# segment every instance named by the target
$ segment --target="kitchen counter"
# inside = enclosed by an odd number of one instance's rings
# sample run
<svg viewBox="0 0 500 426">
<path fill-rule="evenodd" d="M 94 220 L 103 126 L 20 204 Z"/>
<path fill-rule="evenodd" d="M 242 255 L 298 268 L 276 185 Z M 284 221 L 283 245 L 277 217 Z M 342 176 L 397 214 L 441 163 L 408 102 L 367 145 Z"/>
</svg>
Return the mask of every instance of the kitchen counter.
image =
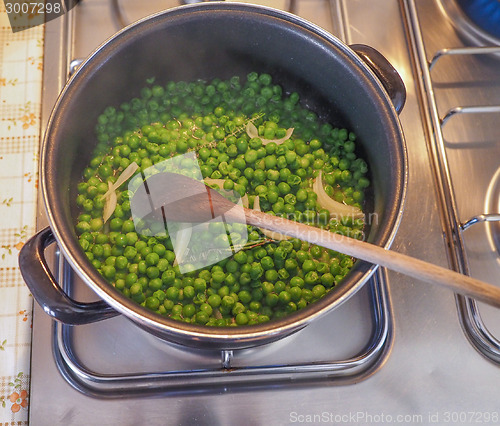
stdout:
<svg viewBox="0 0 500 426">
<path fill-rule="evenodd" d="M 31 327 L 33 300 L 21 276 L 18 265 L 18 253 L 25 240 L 35 232 L 38 158 L 40 127 L 42 74 L 43 70 L 43 25 L 13 34 L 3 2 L 0 6 L 0 218 L 0 315 L 0 425 L 22 425 L 28 423 L 30 372 Z"/>
<path fill-rule="evenodd" d="M 43 60 L 43 26 L 12 35 L 4 9 L 0 14 L 0 100 L 1 104 L 0 163 L 0 309 L 0 426 L 28 424 L 28 408 L 32 425 L 66 424 L 146 424 L 206 424 L 284 424 L 295 423 L 356 424 L 469 424 L 476 423 L 499 424 L 498 399 L 499 362 L 492 362 L 468 340 L 457 312 L 457 300 L 453 293 L 389 271 L 388 279 L 391 331 L 386 350 L 378 367 L 354 383 L 319 382 L 309 386 L 269 386 L 265 389 L 252 388 L 233 391 L 230 386 L 211 392 L 173 392 L 153 396 L 105 398 L 85 393 L 60 372 L 61 362 L 54 362 L 54 349 L 60 347 L 50 319 L 38 305 L 32 312 L 32 300 L 19 272 L 17 256 L 22 245 L 36 230 L 36 207 L 38 146 L 44 113 L 40 112 Z M 367 43 L 380 50 L 397 67 L 408 89 L 407 103 L 400 117 L 409 148 L 409 185 L 405 214 L 392 248 L 442 266 L 456 267 L 449 257 L 451 244 L 446 238 L 432 163 L 432 144 L 417 80 L 419 69 L 410 57 L 408 28 L 403 25 L 401 4 L 416 3 L 441 33 L 451 34 L 452 43 L 442 46 L 435 42 L 436 32 L 427 33 L 425 42 L 433 49 L 460 45 L 449 21 L 443 26 L 444 15 L 433 0 L 398 1 L 378 0 L 341 0 L 330 3 L 344 6 L 335 11 L 347 18 L 348 26 L 329 29 L 330 15 L 316 8 L 313 20 L 351 43 Z M 109 4 L 103 1 L 88 0 L 78 13 L 93 26 L 76 23 L 75 36 L 84 43 L 75 44 L 72 58 L 84 57 L 105 35 L 95 29 L 114 32 L 113 26 L 104 22 Z M 94 334 L 95 340 L 76 339 L 77 349 L 104 341 L 122 356 L 118 340 L 125 335 L 115 333 L 113 321 L 118 323 L 120 331 L 125 319 L 115 318 Z M 81 361 L 94 367 L 104 382 L 112 382 L 120 363 L 109 364 L 93 354 Z M 144 351 L 142 337 L 164 358 L 165 343 L 139 333 L 138 339 L 126 341 L 125 347 Z M 437 92 L 449 92 L 455 87 L 441 78 L 450 70 L 439 63 L 435 74 Z M 153 2 L 122 1 L 130 18 L 136 18 L 135 7 L 152 7 Z M 59 37 L 50 31 L 59 20 L 46 24 L 46 47 L 51 46 L 50 39 Z M 49 79 L 58 62 L 46 59 L 45 79 Z M 497 310 L 486 311 L 488 323 L 499 324 Z M 300 10 L 312 6 L 313 0 L 298 2 L 290 2 Z M 53 98 L 44 93 L 44 106 L 51 109 L 57 90 Z M 462 221 L 479 212 L 466 210 L 461 206 Z M 474 155 L 455 151 L 451 154 L 467 160 Z M 498 267 L 498 256 L 495 250 L 492 267 Z M 58 55 L 69 46 L 50 50 Z M 50 83 L 60 85 L 64 79 L 53 78 Z M 483 251 L 476 250 L 474 257 L 484 258 Z M 369 26 L 373 22 L 393 25 Z M 33 342 L 30 333 L 33 313 Z M 86 336 L 87 329 L 75 331 Z M 499 133 L 495 130 L 493 136 L 497 142 Z M 31 346 L 35 355 L 30 363 Z M 148 367 L 155 371 L 150 358 Z M 491 163 L 499 156 L 491 155 Z M 498 335 L 498 326 L 491 329 Z"/>
</svg>

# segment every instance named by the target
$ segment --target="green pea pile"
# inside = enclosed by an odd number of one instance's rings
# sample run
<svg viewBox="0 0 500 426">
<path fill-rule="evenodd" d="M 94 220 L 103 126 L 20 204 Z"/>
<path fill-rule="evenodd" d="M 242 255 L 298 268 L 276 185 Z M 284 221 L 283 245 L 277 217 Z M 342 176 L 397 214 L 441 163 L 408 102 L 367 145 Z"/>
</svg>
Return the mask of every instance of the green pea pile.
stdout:
<svg viewBox="0 0 500 426">
<path fill-rule="evenodd" d="M 239 251 L 213 265 L 184 274 L 180 273 L 170 236 L 137 231 L 132 220 L 130 203 L 131 195 L 125 183 L 116 190 L 117 204 L 111 217 L 103 223 L 104 195 L 110 186 L 133 161 L 142 173 L 152 166 L 176 155 L 195 151 L 204 178 L 223 179 L 223 188 L 247 197 L 250 208 L 258 195 L 261 210 L 359 239 L 363 238 L 364 220 L 350 217 L 337 217 L 319 205 L 311 183 L 321 170 L 326 193 L 336 201 L 363 208 L 366 188 L 370 186 L 367 163 L 356 155 L 356 134 L 321 121 L 315 113 L 302 106 L 297 93 L 286 93 L 281 86 L 273 83 L 270 74 L 251 72 L 245 79 L 235 76 L 227 80 L 156 83 L 150 79 L 138 97 L 116 107 L 110 106 L 100 115 L 96 126 L 97 146 L 77 188 L 76 203 L 80 211 L 75 225 L 81 247 L 94 266 L 118 291 L 150 310 L 176 320 L 212 326 L 252 325 L 278 318 L 300 309 L 324 296 L 350 271 L 354 261 L 351 257 L 295 239 L 273 240 L 258 229 L 247 226 L 248 239 Z M 250 121 L 257 128 L 259 137 L 249 137 L 245 128 Z M 292 136 L 281 143 L 289 128 L 293 128 Z M 218 232 L 215 225 L 206 232 Z"/>
</svg>

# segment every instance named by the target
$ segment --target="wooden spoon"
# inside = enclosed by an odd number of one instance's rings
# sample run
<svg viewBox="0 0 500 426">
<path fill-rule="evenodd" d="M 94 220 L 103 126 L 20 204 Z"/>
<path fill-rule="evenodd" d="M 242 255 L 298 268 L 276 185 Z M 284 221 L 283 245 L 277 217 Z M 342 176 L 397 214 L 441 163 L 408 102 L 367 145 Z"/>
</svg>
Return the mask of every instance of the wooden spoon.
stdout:
<svg viewBox="0 0 500 426">
<path fill-rule="evenodd" d="M 213 189 L 194 179 L 179 174 L 166 172 L 150 176 L 145 182 L 146 191 L 139 191 L 133 196 L 131 203 L 151 204 L 150 216 L 165 221 L 200 223 L 222 216 L 227 223 L 239 222 L 266 229 L 300 239 L 320 246 L 325 247 L 415 278 L 446 287 L 458 293 L 468 296 L 500 308 L 500 288 L 493 285 L 453 271 L 394 251 L 390 251 L 379 246 L 276 216 L 246 208 L 238 207 Z M 168 191 L 157 190 L 168 187 Z"/>
</svg>

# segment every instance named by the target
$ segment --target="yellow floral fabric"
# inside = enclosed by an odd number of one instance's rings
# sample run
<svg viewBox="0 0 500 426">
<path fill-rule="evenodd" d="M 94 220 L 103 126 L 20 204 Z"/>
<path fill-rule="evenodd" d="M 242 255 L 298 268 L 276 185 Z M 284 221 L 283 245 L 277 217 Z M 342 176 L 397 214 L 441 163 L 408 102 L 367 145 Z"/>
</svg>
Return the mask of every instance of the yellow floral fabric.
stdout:
<svg viewBox="0 0 500 426">
<path fill-rule="evenodd" d="M 18 254 L 25 241 L 35 232 L 36 220 L 36 201 L 38 181 L 38 159 L 43 61 L 43 25 L 15 33 L 12 32 L 3 2 L 0 2 L 0 221 L 0 426 L 28 424 L 31 329 L 31 319 L 33 300 L 21 276 L 18 265 Z"/>
</svg>

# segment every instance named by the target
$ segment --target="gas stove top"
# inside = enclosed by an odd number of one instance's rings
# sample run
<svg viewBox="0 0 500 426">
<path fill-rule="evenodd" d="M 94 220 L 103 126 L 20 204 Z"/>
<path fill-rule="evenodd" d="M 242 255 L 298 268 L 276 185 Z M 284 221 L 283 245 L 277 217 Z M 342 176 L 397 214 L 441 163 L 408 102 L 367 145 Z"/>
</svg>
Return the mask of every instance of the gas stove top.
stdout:
<svg viewBox="0 0 500 426">
<path fill-rule="evenodd" d="M 371 424 L 375 423 L 440 424 L 500 423 L 500 414 L 496 396 L 500 374 L 500 311 L 454 294 L 382 269 L 364 288 L 340 307 L 294 335 L 265 346 L 239 351 L 198 351 L 173 345 L 147 334 L 122 317 L 79 327 L 56 325 L 37 305 L 34 312 L 30 404 L 30 425 L 72 424 L 237 424 L 338 423 Z M 407 142 L 410 172 L 405 213 L 392 249 L 495 283 L 500 276 L 500 231 L 496 222 L 500 208 L 500 134 L 495 122 L 500 106 L 499 48 L 476 38 L 472 41 L 461 34 L 445 0 L 365 0 L 350 2 L 343 0 L 269 0 L 256 3 L 291 11 L 325 28 L 347 43 L 367 43 L 384 54 L 400 73 L 408 90 L 407 102 L 400 117 Z M 82 0 L 67 16 L 46 24 L 43 116 L 46 120 L 70 69 L 124 24 L 178 3 L 89 0 Z M 56 275 L 75 300 L 94 300 L 96 296 L 75 278 L 56 248 L 51 255 Z M 40 206 L 39 228 L 47 224 Z"/>
</svg>

